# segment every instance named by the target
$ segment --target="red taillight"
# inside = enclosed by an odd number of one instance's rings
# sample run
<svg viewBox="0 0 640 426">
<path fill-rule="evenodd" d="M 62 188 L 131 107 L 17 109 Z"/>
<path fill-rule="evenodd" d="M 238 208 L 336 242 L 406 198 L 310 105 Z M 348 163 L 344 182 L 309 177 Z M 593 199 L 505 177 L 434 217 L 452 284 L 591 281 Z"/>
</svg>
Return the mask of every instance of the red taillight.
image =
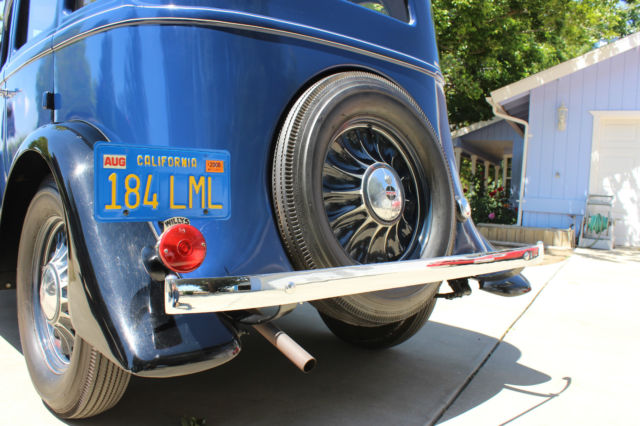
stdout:
<svg viewBox="0 0 640 426">
<path fill-rule="evenodd" d="M 190 225 L 184 224 L 179 224 L 170 227 L 164 231 L 160 238 L 158 245 L 158 250 L 160 258 L 165 266 L 171 270 L 180 273 L 190 272 L 198 268 L 202 263 L 206 255 L 206 244 L 203 236 L 198 229 Z"/>
</svg>

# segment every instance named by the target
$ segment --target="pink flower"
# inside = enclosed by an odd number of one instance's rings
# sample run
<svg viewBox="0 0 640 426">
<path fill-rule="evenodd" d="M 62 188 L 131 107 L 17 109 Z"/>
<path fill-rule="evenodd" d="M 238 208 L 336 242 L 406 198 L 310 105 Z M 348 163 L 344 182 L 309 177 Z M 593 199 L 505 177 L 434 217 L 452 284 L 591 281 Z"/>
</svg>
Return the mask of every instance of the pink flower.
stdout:
<svg viewBox="0 0 640 426">
<path fill-rule="evenodd" d="M 495 191 L 492 191 L 488 194 L 492 197 L 494 197 L 496 195 L 497 191 L 493 190 Z"/>
<path fill-rule="evenodd" d="M 504 187 L 500 186 L 497 190 L 500 192 L 504 191 Z"/>
<path fill-rule="evenodd" d="M 492 212 L 490 214 L 489 212 L 488 218 L 492 220 L 495 219 L 495 214 L 496 213 Z"/>
</svg>

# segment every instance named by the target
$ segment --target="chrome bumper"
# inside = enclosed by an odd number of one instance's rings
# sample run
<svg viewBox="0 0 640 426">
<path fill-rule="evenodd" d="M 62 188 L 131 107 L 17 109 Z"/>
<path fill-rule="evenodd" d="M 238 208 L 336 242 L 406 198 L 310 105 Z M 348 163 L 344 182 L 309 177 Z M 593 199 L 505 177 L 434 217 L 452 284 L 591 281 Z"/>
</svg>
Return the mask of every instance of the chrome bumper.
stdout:
<svg viewBox="0 0 640 426">
<path fill-rule="evenodd" d="M 203 313 L 253 309 L 263 307 L 284 305 L 361 293 L 432 283 L 439 283 L 445 280 L 474 277 L 506 270 L 521 268 L 541 263 L 544 253 L 543 245 L 539 241 L 537 245 L 508 250 L 477 254 L 374 264 L 348 266 L 322 269 L 270 274 L 209 278 L 183 279 L 169 275 L 165 280 L 165 310 L 167 314 Z"/>
</svg>

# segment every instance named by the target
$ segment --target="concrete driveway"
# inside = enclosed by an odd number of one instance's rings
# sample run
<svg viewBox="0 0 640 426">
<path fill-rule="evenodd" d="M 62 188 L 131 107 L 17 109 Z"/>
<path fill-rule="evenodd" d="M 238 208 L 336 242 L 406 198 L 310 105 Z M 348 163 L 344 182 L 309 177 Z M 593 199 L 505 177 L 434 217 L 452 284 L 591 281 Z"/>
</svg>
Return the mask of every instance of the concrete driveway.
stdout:
<svg viewBox="0 0 640 426">
<path fill-rule="evenodd" d="M 535 288 L 530 294 L 516 298 L 502 298 L 479 291 L 460 300 L 440 301 L 430 321 L 411 341 L 382 352 L 356 349 L 334 338 L 311 307 L 305 305 L 278 323 L 319 360 L 317 369 L 305 376 L 258 335 L 245 338 L 243 351 L 233 362 L 210 371 L 180 378 L 159 380 L 134 378 L 122 401 L 114 409 L 92 419 L 65 423 L 99 425 L 131 424 L 138 425 L 179 425 L 183 416 L 205 418 L 207 425 L 328 425 L 418 425 L 438 423 L 447 425 L 550 424 L 613 425 L 640 424 L 635 386 L 640 377 L 635 364 L 640 347 L 640 316 L 636 307 L 640 298 L 640 251 L 606 252 L 579 250 L 567 261 L 528 269 L 526 273 Z M 15 311 L 15 291 L 0 291 L 0 408 L 0 425 L 37 425 L 62 423 L 47 411 L 32 388 L 20 350 Z"/>
</svg>

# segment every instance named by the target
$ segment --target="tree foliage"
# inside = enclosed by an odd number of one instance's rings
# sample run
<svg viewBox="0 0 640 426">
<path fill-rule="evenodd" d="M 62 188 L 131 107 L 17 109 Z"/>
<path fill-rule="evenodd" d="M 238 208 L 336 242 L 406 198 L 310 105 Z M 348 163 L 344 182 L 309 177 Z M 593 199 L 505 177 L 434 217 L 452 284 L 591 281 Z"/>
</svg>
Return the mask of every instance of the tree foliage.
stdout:
<svg viewBox="0 0 640 426">
<path fill-rule="evenodd" d="M 492 116 L 490 108 L 484 99 L 491 91 L 584 53 L 603 41 L 615 39 L 640 30 L 640 0 L 432 0 L 433 14 L 440 53 L 440 63 L 447 82 L 446 89 L 451 123 L 457 128 Z"/>
</svg>

